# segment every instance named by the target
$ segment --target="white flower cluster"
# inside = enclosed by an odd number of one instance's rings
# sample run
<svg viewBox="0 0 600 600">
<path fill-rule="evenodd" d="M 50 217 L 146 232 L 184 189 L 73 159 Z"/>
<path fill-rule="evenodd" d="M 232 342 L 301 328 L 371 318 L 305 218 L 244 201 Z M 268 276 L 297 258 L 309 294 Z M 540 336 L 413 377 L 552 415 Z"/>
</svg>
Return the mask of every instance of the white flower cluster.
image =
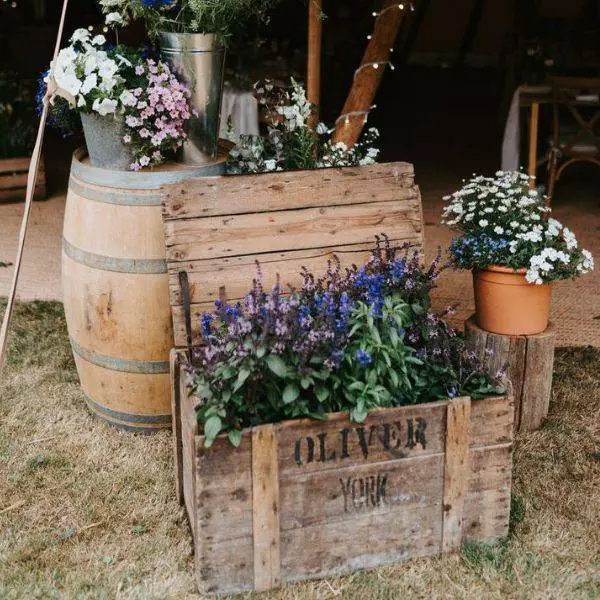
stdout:
<svg viewBox="0 0 600 600">
<path fill-rule="evenodd" d="M 525 231 L 529 229 L 532 221 L 540 221 L 547 210 L 542 204 L 542 200 L 536 190 L 528 190 L 529 176 L 519 172 L 506 172 L 498 171 L 494 177 L 475 176 L 464 185 L 461 189 L 449 196 L 443 197 L 447 204 L 443 211 L 442 222 L 451 227 L 464 231 L 488 227 L 492 230 L 499 228 Z"/>
<path fill-rule="evenodd" d="M 106 42 L 105 36 L 101 35 L 92 36 L 88 30 L 82 28 L 76 30 L 71 38 L 71 45 L 61 50 L 52 65 L 51 70 L 45 80 L 48 84 L 53 79 L 58 94 L 63 96 L 73 105 L 84 111 L 94 111 L 101 115 L 114 114 L 128 99 L 117 94 L 117 89 L 124 81 L 123 77 L 118 73 L 122 64 L 131 64 L 123 57 L 119 57 L 115 60 L 109 57 L 106 51 L 100 49 Z"/>
<path fill-rule="evenodd" d="M 330 139 L 332 132 L 324 123 L 318 123 L 313 133 L 308 123 L 312 113 L 312 107 L 306 96 L 304 88 L 292 78 L 290 92 L 278 89 L 268 80 L 254 85 L 259 104 L 263 105 L 270 111 L 267 134 L 263 136 L 241 136 L 238 144 L 230 153 L 227 167 L 229 173 L 234 174 L 281 171 L 285 169 L 299 169 L 356 166 L 369 165 L 375 163 L 380 151 L 372 145 L 379 138 L 379 132 L 374 128 L 370 128 L 361 140 L 350 149 L 342 142 L 332 143 Z"/>
<path fill-rule="evenodd" d="M 560 270 L 570 273 L 580 275 L 586 274 L 594 269 L 594 262 L 592 254 L 586 249 L 579 250 L 578 242 L 574 233 L 555 219 L 550 218 L 544 227 L 540 225 L 535 226 L 535 235 L 533 239 L 525 234 L 519 234 L 520 239 L 527 241 L 539 242 L 544 241 L 547 245 L 539 252 L 531 256 L 529 267 L 526 274 L 526 278 L 529 283 L 541 285 L 550 279 Z M 510 252 L 516 253 L 519 242 L 511 242 Z"/>
<path fill-rule="evenodd" d="M 130 4 L 130 0 L 99 0 L 99 4 L 102 11 L 105 15 L 105 25 L 112 27 L 121 27 L 129 23 L 130 20 L 128 10 Z"/>
</svg>

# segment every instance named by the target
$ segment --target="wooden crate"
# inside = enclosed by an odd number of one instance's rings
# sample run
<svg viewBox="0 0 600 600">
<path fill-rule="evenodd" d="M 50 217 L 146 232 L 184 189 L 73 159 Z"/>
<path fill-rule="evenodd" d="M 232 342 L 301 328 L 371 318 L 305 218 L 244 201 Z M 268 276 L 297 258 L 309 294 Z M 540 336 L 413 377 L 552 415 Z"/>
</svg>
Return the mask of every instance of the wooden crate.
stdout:
<svg viewBox="0 0 600 600">
<path fill-rule="evenodd" d="M 7 200 L 23 200 L 25 199 L 30 158 L 24 158 L 0 159 L 0 201 Z M 46 180 L 43 161 L 40 161 L 39 169 L 34 196 L 35 199 L 44 199 L 46 196 Z"/>
<path fill-rule="evenodd" d="M 173 414 L 178 493 L 187 510 L 193 534 L 198 588 L 202 594 L 226 594 L 274 588 L 282 584 L 312 578 L 323 578 L 456 550 L 464 540 L 489 541 L 506 536 L 509 524 L 514 410 L 512 398 L 500 397 L 470 402 L 469 398 L 372 412 L 363 426 L 349 422 L 346 414 L 332 414 L 326 422 L 304 420 L 261 426 L 244 432 L 240 448 L 234 448 L 221 436 L 209 450 L 203 447 L 196 420 L 194 398 L 187 394 L 184 351 L 174 350 L 171 356 Z"/>
<path fill-rule="evenodd" d="M 300 268 L 304 265 L 316 273 L 323 272 L 328 259 L 335 253 L 345 266 L 365 263 L 375 243 L 375 235 L 386 233 L 395 246 L 407 241 L 421 247 L 423 243 L 422 209 L 419 188 L 415 185 L 413 165 L 399 162 L 352 168 L 304 171 L 229 177 L 202 177 L 163 187 L 163 214 L 174 328 L 175 346 L 180 347 L 187 345 L 178 273 L 186 270 L 189 279 L 192 323 L 197 323 L 200 313 L 213 310 L 215 299 L 240 300 L 248 292 L 256 273 L 255 261 L 260 260 L 267 290 L 275 283 L 276 273 L 280 274 L 282 283 L 300 284 Z M 193 343 L 201 343 L 199 337 L 194 337 Z"/>
</svg>

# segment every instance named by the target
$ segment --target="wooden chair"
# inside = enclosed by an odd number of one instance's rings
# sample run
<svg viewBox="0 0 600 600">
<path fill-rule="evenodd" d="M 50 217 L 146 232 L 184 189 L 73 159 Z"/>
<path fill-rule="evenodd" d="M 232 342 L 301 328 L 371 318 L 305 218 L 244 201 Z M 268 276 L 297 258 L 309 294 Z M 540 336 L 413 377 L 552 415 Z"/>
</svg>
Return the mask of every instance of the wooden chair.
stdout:
<svg viewBox="0 0 600 600">
<path fill-rule="evenodd" d="M 600 78 L 562 77 L 555 77 L 551 79 L 553 87 L 553 131 L 549 159 L 548 204 L 552 199 L 555 185 L 566 168 L 573 164 L 583 162 L 593 163 L 600 167 Z"/>
</svg>

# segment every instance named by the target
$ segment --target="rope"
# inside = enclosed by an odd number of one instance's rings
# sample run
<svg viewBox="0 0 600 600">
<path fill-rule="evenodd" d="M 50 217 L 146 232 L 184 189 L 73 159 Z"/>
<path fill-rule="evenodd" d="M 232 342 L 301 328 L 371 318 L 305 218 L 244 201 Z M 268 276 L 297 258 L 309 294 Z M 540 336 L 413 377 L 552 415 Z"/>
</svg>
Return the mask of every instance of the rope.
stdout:
<svg viewBox="0 0 600 600">
<path fill-rule="evenodd" d="M 21 267 L 27 231 L 35 188 L 48 110 L 49 96 L 48 92 L 44 99 L 38 130 L 29 168 L 24 212 L 20 230 L 17 254 L 11 287 L 5 312 L 0 330 L 0 373 L 4 366 L 6 358 L 7 342 L 8 331 L 15 303 L 17 285 Z M 63 0 L 62 10 L 53 57 L 54 62 L 59 52 L 65 23 L 68 0 Z"/>
</svg>

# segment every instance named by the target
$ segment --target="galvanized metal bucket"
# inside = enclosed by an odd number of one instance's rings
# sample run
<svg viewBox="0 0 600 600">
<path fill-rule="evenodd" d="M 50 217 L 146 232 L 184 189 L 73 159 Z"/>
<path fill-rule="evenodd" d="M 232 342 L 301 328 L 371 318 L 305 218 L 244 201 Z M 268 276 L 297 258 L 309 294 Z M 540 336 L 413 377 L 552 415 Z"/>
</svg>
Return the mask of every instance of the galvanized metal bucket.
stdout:
<svg viewBox="0 0 600 600">
<path fill-rule="evenodd" d="M 130 147 L 125 145 L 122 141 L 124 122 L 122 117 L 111 115 L 103 116 L 95 114 L 80 113 L 88 152 L 91 164 L 95 167 L 117 170 L 129 170 L 133 159 Z"/>
<path fill-rule="evenodd" d="M 189 87 L 192 93 L 191 101 L 198 115 L 190 120 L 189 139 L 183 150 L 183 162 L 189 164 L 201 164 L 214 159 L 218 151 L 218 140 L 225 59 L 225 48 L 216 34 L 172 33 L 165 32 L 160 34 L 162 52 L 172 65 L 175 71 Z"/>
</svg>

